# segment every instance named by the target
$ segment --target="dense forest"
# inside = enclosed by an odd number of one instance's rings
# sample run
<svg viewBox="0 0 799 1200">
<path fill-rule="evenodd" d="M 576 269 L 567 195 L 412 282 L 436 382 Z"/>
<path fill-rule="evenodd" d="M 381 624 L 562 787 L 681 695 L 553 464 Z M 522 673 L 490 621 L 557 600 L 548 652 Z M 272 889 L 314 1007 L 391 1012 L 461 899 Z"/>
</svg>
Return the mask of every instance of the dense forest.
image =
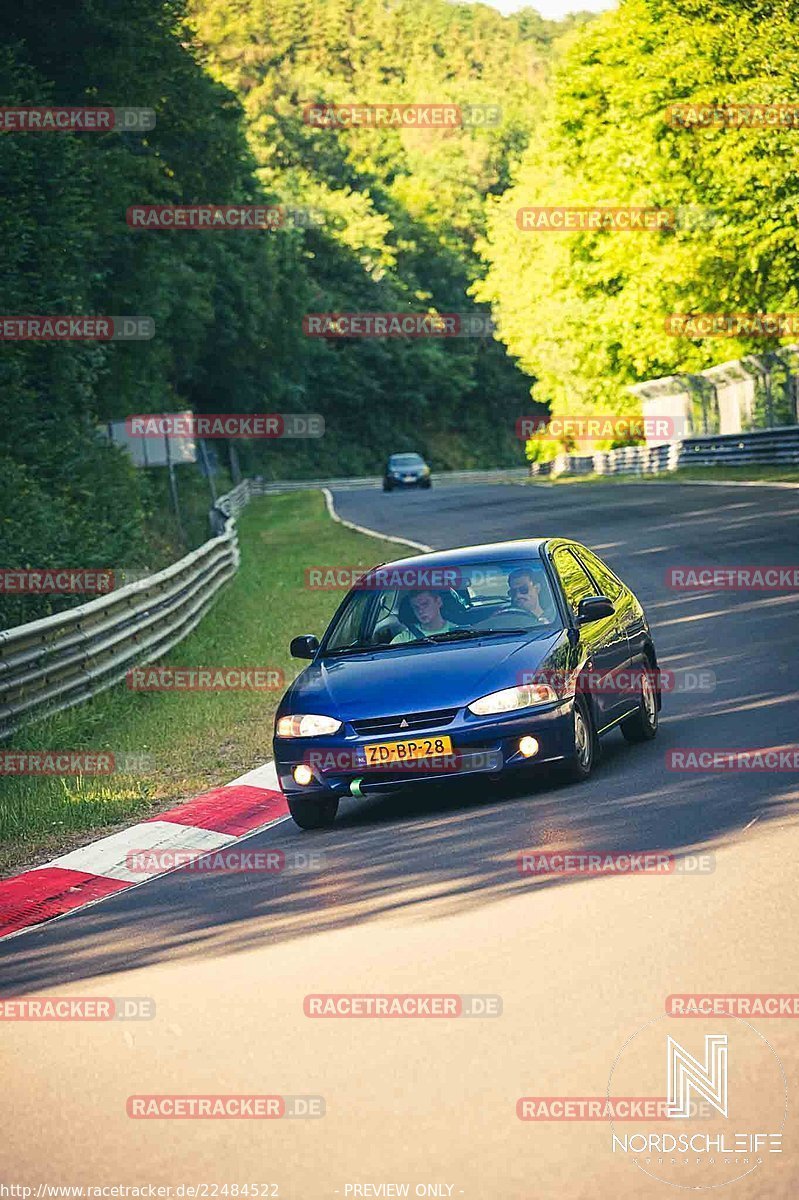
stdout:
<svg viewBox="0 0 799 1200">
<path fill-rule="evenodd" d="M 485 233 L 485 196 L 502 193 L 542 105 L 555 27 L 528 11 L 508 20 L 486 6 L 462 7 L 439 0 L 323 0 L 257 0 L 251 5 L 203 2 L 186 11 L 180 0 L 71 0 L 59 5 L 22 1 L 5 19 L 0 50 L 0 86 L 6 105 L 109 105 L 155 109 L 155 128 L 142 132 L 5 132 L 0 141 L 4 254 L 0 280 L 4 314 L 132 314 L 152 317 L 156 335 L 148 341 L 5 341 L 0 354 L 0 482 L 3 515 L 0 562 L 13 566 L 154 564 L 153 517 L 166 500 L 162 471 L 137 471 L 97 430 L 105 422 L 144 412 L 321 412 L 327 424 L 324 438 L 237 443 L 242 468 L 272 477 L 378 472 L 388 452 L 416 448 L 440 468 L 522 463 L 513 423 L 529 406 L 530 381 L 495 338 L 328 340 L 303 336 L 303 314 L 318 311 L 478 312 L 469 289 L 482 271 L 474 242 Z M 303 121 L 304 104 L 344 97 L 397 102 L 489 102 L 502 108 L 502 123 L 485 128 L 358 130 L 315 129 Z M 136 231 L 125 223 L 131 204 L 280 203 L 312 210 L 314 222 L 255 231 Z"/>
<path fill-rule="evenodd" d="M 129 314 L 153 318 L 156 335 L 145 341 L 4 341 L 0 353 L 0 564 L 14 566 L 158 566 L 180 547 L 168 522 L 164 472 L 139 470 L 97 430 L 130 414 L 192 409 L 198 413 L 321 413 L 327 430 L 321 439 L 238 442 L 242 470 L 273 478 L 376 473 L 390 450 L 419 449 L 438 469 L 522 464 L 515 420 L 537 402 L 556 413 L 629 411 L 633 403 L 626 385 L 652 376 L 694 370 L 762 348 L 759 340 L 676 338 L 663 325 L 669 312 L 796 310 L 799 128 L 677 127 L 664 116 L 672 103 L 796 102 L 799 61 L 797 0 L 625 0 L 612 12 L 548 23 L 529 7 L 505 18 L 490 6 L 442 0 L 316 0 L 68 0 L 58 5 L 22 0 L 6 14 L 0 41 L 0 78 L 5 105 L 107 105 L 154 109 L 155 126 L 144 131 L 2 132 L 0 154 L 3 255 L 0 273 L 3 314 Z M 304 335 L 304 316 L 327 312 L 485 313 L 498 321 L 497 337 L 321 338 Z M 135 230 L 125 222 L 129 206 L 192 203 L 285 205 L 314 215 L 259 231 Z M 308 106 L 350 103 L 485 105 L 500 113 L 498 121 L 447 128 L 329 128 L 307 121 Z M 520 206 L 599 204 L 674 207 L 684 219 L 655 233 L 524 232 L 515 221 Z M 193 466 L 190 485 L 206 504 L 203 482 Z M 189 529 L 191 542 L 205 535 L 202 521 Z"/>
<path fill-rule="evenodd" d="M 490 269 L 474 291 L 479 299 L 495 306 L 503 340 L 537 381 L 535 391 L 558 415 L 635 412 L 635 403 L 626 385 L 679 372 L 690 372 L 775 346 L 761 337 L 685 338 L 669 333 L 666 320 L 673 314 L 797 313 L 799 279 L 799 4 L 792 0 L 627 0 L 565 38 L 554 69 L 545 117 L 536 123 L 508 190 L 489 202 L 489 235 L 481 250 Z M 644 206 L 670 211 L 672 226 L 656 232 L 581 231 L 558 233 L 520 231 L 515 220 L 520 206 Z M 775 111 L 748 116 L 733 106 L 760 105 Z M 686 114 L 685 122 L 669 116 L 673 107 Z"/>
</svg>

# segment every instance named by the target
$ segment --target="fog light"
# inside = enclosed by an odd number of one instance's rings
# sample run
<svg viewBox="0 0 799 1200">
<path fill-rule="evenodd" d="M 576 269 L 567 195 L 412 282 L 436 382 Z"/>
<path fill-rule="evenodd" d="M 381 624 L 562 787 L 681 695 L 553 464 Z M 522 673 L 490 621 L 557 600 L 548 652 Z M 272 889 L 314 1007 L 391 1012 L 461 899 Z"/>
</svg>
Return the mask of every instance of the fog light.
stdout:
<svg viewBox="0 0 799 1200">
<path fill-rule="evenodd" d="M 519 751 L 523 757 L 528 758 L 532 757 L 538 753 L 539 749 L 539 743 L 537 739 L 531 736 L 526 736 L 520 739 L 519 746 Z"/>
<path fill-rule="evenodd" d="M 308 785 L 313 779 L 313 773 L 310 767 L 306 764 L 300 764 L 293 769 L 293 777 L 296 783 L 302 786 Z"/>
</svg>

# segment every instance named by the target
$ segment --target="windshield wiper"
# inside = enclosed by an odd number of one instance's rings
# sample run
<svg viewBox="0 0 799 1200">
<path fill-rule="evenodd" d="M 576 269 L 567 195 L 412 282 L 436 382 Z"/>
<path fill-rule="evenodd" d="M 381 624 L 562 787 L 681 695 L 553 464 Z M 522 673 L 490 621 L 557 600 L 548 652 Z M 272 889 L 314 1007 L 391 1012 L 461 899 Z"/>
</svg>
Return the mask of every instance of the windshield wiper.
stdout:
<svg viewBox="0 0 799 1200">
<path fill-rule="evenodd" d="M 485 629 L 466 628 L 453 630 L 443 633 L 430 635 L 429 641 L 439 642 L 474 639 L 492 636 L 499 636 L 509 634 L 519 634 L 531 632 L 534 627 L 529 628 Z"/>
<path fill-rule="evenodd" d="M 426 637 L 411 642 L 391 643 L 382 643 L 374 644 L 357 641 L 341 647 L 325 651 L 322 657 L 337 656 L 353 653 L 379 652 L 411 645 L 430 643 L 433 639 Z"/>
</svg>

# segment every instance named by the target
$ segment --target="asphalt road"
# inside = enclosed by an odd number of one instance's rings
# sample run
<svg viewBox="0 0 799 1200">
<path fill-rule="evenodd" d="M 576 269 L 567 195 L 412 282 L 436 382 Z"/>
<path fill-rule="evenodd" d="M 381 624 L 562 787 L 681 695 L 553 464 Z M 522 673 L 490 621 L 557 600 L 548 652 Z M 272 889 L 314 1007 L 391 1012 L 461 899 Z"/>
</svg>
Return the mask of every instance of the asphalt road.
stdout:
<svg viewBox="0 0 799 1200">
<path fill-rule="evenodd" d="M 665 585 L 669 567 L 799 564 L 799 490 L 635 484 L 562 486 L 465 485 L 406 495 L 366 491 L 336 492 L 336 507 L 343 518 L 439 547 L 549 534 L 574 536 L 598 551 L 637 592 L 650 615 L 663 668 L 712 670 L 715 690 L 667 695 L 658 739 L 634 748 L 612 733 L 594 778 L 579 787 L 535 783 L 490 793 L 478 786 L 348 803 L 332 831 L 304 835 L 287 822 L 250 840 L 250 847 L 322 851 L 324 869 L 276 876 L 205 876 L 181 871 L 0 945 L 0 988 L 3 994 L 150 996 L 156 1001 L 154 1021 L 102 1023 L 6 1023 L 0 1028 L 3 1130 L 0 1181 L 34 1185 L 171 1185 L 272 1183 L 287 1198 L 398 1195 L 385 1185 L 409 1184 L 409 1193 L 488 1199 L 667 1196 L 665 1188 L 732 1184 L 736 1197 L 794 1197 L 799 1183 L 799 1131 L 792 1112 L 799 1062 L 795 1020 L 664 1020 L 665 996 L 674 993 L 791 993 L 797 991 L 798 781 L 795 772 L 677 773 L 665 769 L 667 749 L 781 747 L 799 743 L 799 597 L 793 592 L 674 592 Z M 786 1082 L 789 1106 L 782 1154 L 714 1163 L 639 1161 L 612 1149 L 608 1122 L 523 1122 L 515 1114 L 520 1096 L 605 1096 L 631 1096 L 664 1095 L 666 1029 L 701 1060 L 704 1033 L 729 1034 L 730 1120 L 718 1119 L 713 1129 L 776 1131 L 783 1121 Z M 126 1116 L 126 1097 L 152 1093 L 324 1095 L 328 1114 L 321 1121 L 133 1121 Z M 485 993 L 502 996 L 502 1017 L 451 1020 L 312 1020 L 303 1014 L 303 997 L 308 993 Z M 712 872 L 597 879 L 522 877 L 515 866 L 521 849 L 712 854 Z M 614 1131 L 663 1130 L 650 1121 Z"/>
</svg>

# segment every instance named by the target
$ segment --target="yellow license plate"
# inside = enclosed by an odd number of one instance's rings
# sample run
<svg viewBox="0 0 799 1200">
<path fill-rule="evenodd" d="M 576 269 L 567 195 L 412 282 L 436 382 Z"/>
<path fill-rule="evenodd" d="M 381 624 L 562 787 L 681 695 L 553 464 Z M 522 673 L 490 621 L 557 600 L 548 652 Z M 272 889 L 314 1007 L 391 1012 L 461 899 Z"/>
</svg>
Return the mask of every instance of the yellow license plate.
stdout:
<svg viewBox="0 0 799 1200">
<path fill-rule="evenodd" d="M 447 736 L 441 737 L 426 737 L 393 742 L 369 743 L 362 748 L 365 766 L 382 766 L 392 763 L 423 759 L 452 754 L 451 738 Z"/>
</svg>

